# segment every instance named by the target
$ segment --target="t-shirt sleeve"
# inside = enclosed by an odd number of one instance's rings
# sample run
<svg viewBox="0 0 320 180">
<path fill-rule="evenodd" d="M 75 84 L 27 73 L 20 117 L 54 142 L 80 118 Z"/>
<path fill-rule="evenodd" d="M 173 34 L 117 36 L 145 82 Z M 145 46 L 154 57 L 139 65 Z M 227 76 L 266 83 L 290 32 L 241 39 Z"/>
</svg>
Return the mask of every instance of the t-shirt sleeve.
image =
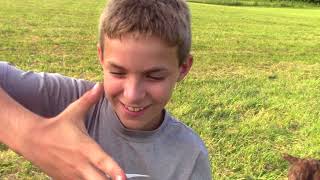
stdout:
<svg viewBox="0 0 320 180">
<path fill-rule="evenodd" d="M 4 62 L 0 62 L 0 82 L 1 88 L 11 96 L 15 100 L 26 108 L 35 113 L 45 117 L 52 117 L 57 115 L 61 112 L 71 103 L 77 99 L 94 85 L 94 83 L 82 80 L 66 77 L 58 74 L 52 73 L 37 73 L 30 71 L 26 72 L 16 68 L 15 67 Z"/>
<path fill-rule="evenodd" d="M 6 67 L 8 66 L 8 63 L 0 61 L 0 87 L 3 87 L 4 85 L 4 78 L 6 77 L 4 77 L 6 73 L 7 69 Z"/>
<path fill-rule="evenodd" d="M 190 180 L 210 180 L 212 179 L 211 175 L 211 171 L 209 163 L 208 154 L 203 152 L 200 152 L 197 159 L 191 175 Z"/>
</svg>

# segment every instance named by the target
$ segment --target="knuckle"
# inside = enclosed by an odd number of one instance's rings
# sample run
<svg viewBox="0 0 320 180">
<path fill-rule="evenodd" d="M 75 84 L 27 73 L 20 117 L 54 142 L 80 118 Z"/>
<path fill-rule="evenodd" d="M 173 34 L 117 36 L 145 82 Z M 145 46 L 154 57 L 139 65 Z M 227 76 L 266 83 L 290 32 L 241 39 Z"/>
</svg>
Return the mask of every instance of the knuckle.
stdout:
<svg viewBox="0 0 320 180">
<path fill-rule="evenodd" d="M 74 164 L 73 169 L 75 172 L 75 173 L 79 178 L 80 179 L 84 179 L 84 178 L 86 174 L 85 175 L 86 169 L 85 165 L 80 164 L 82 165 L 77 164 L 79 165 L 75 165 Z"/>
<path fill-rule="evenodd" d="M 105 169 L 109 163 L 107 159 L 103 157 L 99 157 L 101 158 L 98 158 L 96 162 L 96 166 L 97 166 L 102 169 Z"/>
<path fill-rule="evenodd" d="M 87 142 L 80 142 L 78 146 L 77 145 L 78 149 L 77 150 L 80 157 L 84 158 L 89 160 L 89 155 L 93 152 L 90 152 L 89 148 L 88 150 L 88 145 L 91 143 Z"/>
</svg>

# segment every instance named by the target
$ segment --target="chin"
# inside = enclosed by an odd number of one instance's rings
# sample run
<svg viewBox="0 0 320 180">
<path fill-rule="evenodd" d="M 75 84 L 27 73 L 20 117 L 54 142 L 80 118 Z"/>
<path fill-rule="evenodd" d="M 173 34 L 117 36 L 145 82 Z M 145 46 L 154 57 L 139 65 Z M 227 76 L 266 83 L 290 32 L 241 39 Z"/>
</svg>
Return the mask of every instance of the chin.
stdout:
<svg viewBox="0 0 320 180">
<path fill-rule="evenodd" d="M 132 121 L 130 122 L 127 121 L 126 123 L 122 123 L 127 129 L 136 130 L 146 130 L 145 126 L 136 122 L 131 122 L 133 121 L 131 120 L 128 121 Z"/>
</svg>

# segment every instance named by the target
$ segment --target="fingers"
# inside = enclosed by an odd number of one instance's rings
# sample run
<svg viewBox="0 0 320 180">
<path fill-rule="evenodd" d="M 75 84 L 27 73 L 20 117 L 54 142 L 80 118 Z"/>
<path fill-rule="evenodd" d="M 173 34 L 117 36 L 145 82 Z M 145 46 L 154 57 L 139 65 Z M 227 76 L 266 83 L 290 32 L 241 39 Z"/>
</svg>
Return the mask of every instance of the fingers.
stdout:
<svg viewBox="0 0 320 180">
<path fill-rule="evenodd" d="M 104 173 L 112 178 L 112 180 L 126 180 L 126 176 L 124 172 L 118 164 L 117 162 L 116 162 L 101 149 L 97 144 L 93 144 L 92 148 L 93 148 L 95 153 L 93 154 L 89 157 L 91 162 L 95 167 L 99 169 Z"/>
<path fill-rule="evenodd" d="M 99 171 L 99 170 L 94 167 L 91 164 L 88 168 L 87 167 L 83 176 L 85 180 L 109 180 L 109 178 L 107 178 L 107 176 L 100 172 Z"/>
<path fill-rule="evenodd" d="M 88 95 L 84 96 L 84 99 L 89 105 L 90 108 L 93 104 L 97 103 L 103 93 L 103 85 L 99 83 L 96 83 L 94 87 L 90 90 L 88 91 Z"/>
<path fill-rule="evenodd" d="M 103 93 L 103 88 L 102 84 L 98 83 L 91 89 L 84 94 L 77 100 L 71 104 L 69 106 L 66 110 L 68 111 L 66 112 L 71 112 L 79 117 L 79 116 L 83 117 L 92 106 L 99 101 L 100 98 Z"/>
</svg>

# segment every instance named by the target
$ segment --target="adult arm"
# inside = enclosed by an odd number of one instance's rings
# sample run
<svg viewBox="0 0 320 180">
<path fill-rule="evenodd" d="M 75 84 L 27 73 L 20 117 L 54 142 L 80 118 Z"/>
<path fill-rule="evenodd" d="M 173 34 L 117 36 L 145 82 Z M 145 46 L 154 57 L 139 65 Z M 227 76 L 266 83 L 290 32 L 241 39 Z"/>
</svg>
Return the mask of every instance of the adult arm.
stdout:
<svg viewBox="0 0 320 180">
<path fill-rule="evenodd" d="M 50 176 L 56 179 L 106 179 L 104 173 L 109 175 L 114 179 L 125 179 L 124 173 L 116 162 L 111 159 L 87 134 L 83 122 L 84 117 L 87 111 L 99 98 L 103 90 L 100 84 L 90 91 L 85 94 L 78 100 L 73 103 L 66 109 L 56 117 L 48 119 L 39 116 L 31 112 L 20 105 L 11 98 L 0 88 L 0 117 L 0 141 L 38 166 L 46 173 Z"/>
<path fill-rule="evenodd" d="M 38 166 L 46 173 L 50 176 L 56 179 L 107 179 L 104 174 L 108 174 L 114 179 L 125 179 L 124 173 L 115 161 L 104 152 L 87 134 L 83 122 L 85 114 L 91 106 L 97 102 L 103 90 L 100 84 L 83 95 L 80 99 L 71 104 L 67 109 L 54 118 L 46 119 L 31 112 L 16 102 L 5 93 L 0 86 L 0 117 L 0 141 Z"/>
<path fill-rule="evenodd" d="M 86 93 L 79 99 L 75 101 L 59 113 L 45 110 L 49 108 L 42 109 L 45 104 L 41 104 L 41 98 L 36 99 L 37 92 L 24 87 L 19 87 L 22 81 L 33 87 L 37 81 L 26 81 L 30 78 L 36 78 L 40 76 L 28 76 L 28 73 L 22 75 L 22 78 L 18 78 L 14 75 L 10 76 L 5 65 L 0 63 L 0 143 L 3 143 L 16 152 L 22 155 L 39 167 L 50 176 L 56 179 L 105 179 L 105 174 L 109 175 L 114 179 L 124 179 L 125 175 L 117 163 L 112 160 L 88 135 L 83 122 L 86 113 L 98 100 L 104 89 L 99 85 Z M 44 111 L 44 115 L 56 115 L 48 119 L 41 116 Z M 21 99 L 22 105 L 15 101 Z M 42 88 L 34 88 L 42 90 L 43 86 L 38 86 Z M 15 96 L 12 99 L 11 95 Z"/>
</svg>

